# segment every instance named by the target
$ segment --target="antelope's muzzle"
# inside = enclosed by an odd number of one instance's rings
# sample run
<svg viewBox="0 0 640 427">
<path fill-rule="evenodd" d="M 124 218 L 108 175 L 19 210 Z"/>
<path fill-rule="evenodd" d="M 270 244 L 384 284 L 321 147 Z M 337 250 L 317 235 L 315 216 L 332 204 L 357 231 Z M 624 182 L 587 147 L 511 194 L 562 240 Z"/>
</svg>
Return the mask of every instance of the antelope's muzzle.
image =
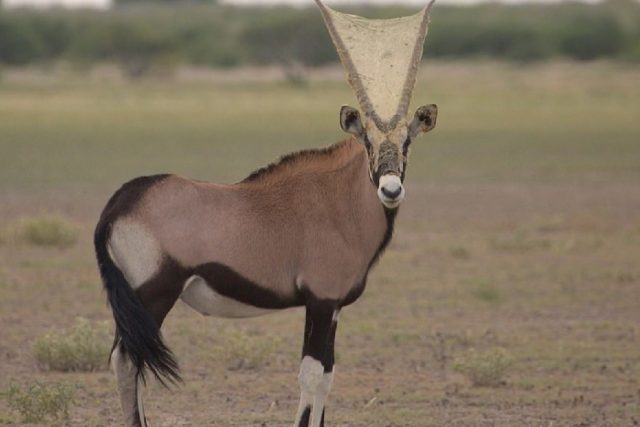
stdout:
<svg viewBox="0 0 640 427">
<path fill-rule="evenodd" d="M 380 177 L 378 189 L 377 193 L 380 200 L 386 208 L 396 208 L 404 198 L 405 192 L 400 177 L 394 174 L 386 174 Z"/>
</svg>

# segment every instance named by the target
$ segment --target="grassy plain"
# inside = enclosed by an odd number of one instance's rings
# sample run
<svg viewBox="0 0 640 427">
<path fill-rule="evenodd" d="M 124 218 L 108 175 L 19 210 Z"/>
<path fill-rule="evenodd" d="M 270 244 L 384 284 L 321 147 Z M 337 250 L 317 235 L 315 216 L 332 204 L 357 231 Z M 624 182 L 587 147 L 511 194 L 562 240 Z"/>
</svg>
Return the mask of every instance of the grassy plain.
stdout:
<svg viewBox="0 0 640 427">
<path fill-rule="evenodd" d="M 407 197 L 400 212 L 395 239 L 372 275 L 362 300 L 343 312 L 337 338 L 337 373 L 327 412 L 328 426 L 628 426 L 640 424 L 640 71 L 636 68 L 603 63 L 523 65 L 487 63 L 430 63 L 421 76 L 413 104 L 436 102 L 441 110 L 436 131 L 414 143 L 407 180 Z M 283 153 L 303 148 L 325 146 L 341 138 L 336 119 L 339 105 L 354 102 L 343 81 L 317 79 L 302 88 L 281 83 L 212 83 L 152 80 L 135 83 L 87 80 L 9 81 L 0 84 L 0 228 L 9 229 L 24 217 L 45 214 L 65 217 L 81 231 L 77 244 L 67 248 L 39 247 L 0 236 L 0 391 L 12 384 L 61 381 L 77 385 L 76 402 L 64 426 L 109 426 L 121 423 L 112 374 L 39 372 L 31 347 L 45 331 L 68 329 L 79 315 L 95 321 L 109 319 L 90 244 L 92 228 L 106 199 L 123 181 L 138 175 L 169 171 L 200 179 L 232 182 Z M 253 320 L 204 319 L 179 302 L 165 322 L 164 335 L 180 360 L 186 384 L 169 392 L 152 383 L 147 393 L 147 413 L 152 426 L 289 426 L 298 401 L 297 373 L 304 314 L 296 309 Z M 507 353 L 511 364 L 504 380 L 490 387 L 476 387 L 454 367 L 457 358 L 485 350 Z M 22 425 L 18 416 L 0 399 L 0 423 Z"/>
</svg>

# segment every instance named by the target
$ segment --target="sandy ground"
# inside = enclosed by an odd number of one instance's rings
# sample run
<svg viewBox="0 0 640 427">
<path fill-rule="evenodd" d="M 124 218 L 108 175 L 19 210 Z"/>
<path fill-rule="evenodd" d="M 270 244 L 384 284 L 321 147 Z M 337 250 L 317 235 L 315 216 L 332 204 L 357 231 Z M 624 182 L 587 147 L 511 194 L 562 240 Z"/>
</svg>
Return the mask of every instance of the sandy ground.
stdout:
<svg viewBox="0 0 640 427">
<path fill-rule="evenodd" d="M 435 65 L 426 72 L 429 85 L 419 87 L 416 99 L 439 103 L 441 114 L 436 131 L 413 149 L 403 204 L 392 244 L 372 274 L 363 298 L 342 312 L 338 331 L 336 376 L 326 415 L 327 427 L 528 426 L 622 427 L 640 424 L 640 211 L 639 88 L 637 68 L 603 64 L 556 64 L 521 67 L 479 63 Z M 91 236 L 99 211 L 119 183 L 132 176 L 169 170 L 202 179 L 236 180 L 280 153 L 335 140 L 337 106 L 352 99 L 343 83 L 313 83 L 304 88 L 273 85 L 214 86 L 158 81 L 104 85 L 91 81 L 73 82 L 14 80 L 8 71 L 0 90 L 0 230 L 10 230 L 24 217 L 55 213 L 80 229 L 79 242 L 67 249 L 39 247 L 5 238 L 0 241 L 0 392 L 12 384 L 65 382 L 77 388 L 69 419 L 47 425 L 105 427 L 122 425 L 113 376 L 105 369 L 94 373 L 40 371 L 32 354 L 33 341 L 47 332 L 70 329 L 76 317 L 112 321 L 95 267 Z M 204 318 L 179 302 L 165 321 L 164 336 L 180 362 L 185 384 L 167 391 L 151 381 L 146 392 L 147 415 L 151 426 L 283 427 L 292 425 L 298 397 L 297 375 L 304 318 L 298 309 L 254 319 L 234 320 Z M 513 364 L 496 387 L 476 387 L 453 366 L 471 350 L 505 350 Z M 24 425 L 1 397 L 0 424 Z"/>
<path fill-rule="evenodd" d="M 417 183 L 408 185 L 408 199 L 402 209 L 394 242 L 373 275 L 363 299 L 343 313 L 339 330 L 337 375 L 327 414 L 328 425 L 353 426 L 467 426 L 520 425 L 612 426 L 635 425 L 640 419 L 640 359 L 639 314 L 640 192 L 637 186 L 614 183 L 595 185 L 453 185 L 442 187 Z M 258 319 L 237 321 L 202 318 L 180 303 L 168 317 L 165 334 L 182 364 L 186 385 L 168 392 L 152 384 L 146 404 L 151 425 L 290 426 L 297 399 L 297 362 L 303 317 L 299 309 Z M 70 325 L 77 315 L 99 320 L 109 318 L 94 268 L 88 231 L 76 247 L 63 251 L 26 247 L 0 247 L 2 253 L 0 375 L 3 385 L 35 379 L 76 383 L 80 388 L 71 419 L 61 425 L 118 426 L 119 416 L 112 377 L 108 372 L 60 374 L 39 372 L 30 353 L 30 342 L 53 325 Z M 486 349 L 505 348 L 516 360 L 503 385 L 490 388 L 472 387 L 466 378 L 452 369 L 452 360 L 468 348 Z M 26 197 L 3 198 L 2 215 L 44 210 L 68 211 L 87 231 L 99 209 L 99 198 L 78 202 L 58 197 L 36 201 Z M 235 340 L 238 333 L 274 341 L 276 347 L 259 356 L 259 366 L 252 369 L 234 369 L 219 350 L 226 337 Z M 478 289 L 491 289 L 496 296 L 485 300 Z"/>
</svg>

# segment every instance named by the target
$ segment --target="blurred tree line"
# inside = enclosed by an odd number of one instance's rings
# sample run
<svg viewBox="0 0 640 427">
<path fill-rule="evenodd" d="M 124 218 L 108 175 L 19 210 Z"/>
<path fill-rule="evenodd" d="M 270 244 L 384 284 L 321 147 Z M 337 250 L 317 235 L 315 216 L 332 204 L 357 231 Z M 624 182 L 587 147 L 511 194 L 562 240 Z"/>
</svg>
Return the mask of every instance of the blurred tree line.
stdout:
<svg viewBox="0 0 640 427">
<path fill-rule="evenodd" d="M 263 8 L 240 8 L 216 4 L 214 0 L 186 1 L 162 0 L 151 3 L 137 0 L 121 0 L 109 11 L 69 10 L 0 10 L 0 64 L 21 65 L 63 60 L 88 65 L 97 62 L 117 62 L 132 76 L 142 74 L 154 64 L 176 65 L 184 63 L 198 65 L 227 67 L 250 64 L 300 64 L 312 66 L 336 61 L 336 56 L 316 7 L 301 9 L 283 7 Z M 483 57 L 522 61 L 533 61 L 554 58 L 569 58 L 584 60 L 604 58 L 640 62 L 640 3 L 634 0 L 609 0 L 598 4 L 576 3 L 506 5 L 488 4 L 465 7 L 438 5 L 434 10 L 425 52 L 430 58 L 468 58 Z M 376 18 L 405 15 L 416 10 L 399 7 L 360 7 L 346 11 Z"/>
</svg>

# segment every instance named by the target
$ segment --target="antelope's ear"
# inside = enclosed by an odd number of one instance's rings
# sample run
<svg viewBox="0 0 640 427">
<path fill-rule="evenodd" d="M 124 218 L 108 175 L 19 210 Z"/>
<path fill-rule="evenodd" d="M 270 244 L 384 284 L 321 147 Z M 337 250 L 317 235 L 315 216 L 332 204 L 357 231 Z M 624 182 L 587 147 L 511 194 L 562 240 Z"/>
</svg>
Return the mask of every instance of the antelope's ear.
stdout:
<svg viewBox="0 0 640 427">
<path fill-rule="evenodd" d="M 362 137 L 364 134 L 364 128 L 360 116 L 359 112 L 354 108 L 346 105 L 341 107 L 340 114 L 340 125 L 343 131 L 350 133 L 358 137 Z"/>
<path fill-rule="evenodd" d="M 416 111 L 414 117 L 409 126 L 409 131 L 412 137 L 414 137 L 421 133 L 425 133 L 431 130 L 435 127 L 436 123 L 437 115 L 437 106 L 434 104 L 430 104 L 419 107 Z"/>
</svg>

